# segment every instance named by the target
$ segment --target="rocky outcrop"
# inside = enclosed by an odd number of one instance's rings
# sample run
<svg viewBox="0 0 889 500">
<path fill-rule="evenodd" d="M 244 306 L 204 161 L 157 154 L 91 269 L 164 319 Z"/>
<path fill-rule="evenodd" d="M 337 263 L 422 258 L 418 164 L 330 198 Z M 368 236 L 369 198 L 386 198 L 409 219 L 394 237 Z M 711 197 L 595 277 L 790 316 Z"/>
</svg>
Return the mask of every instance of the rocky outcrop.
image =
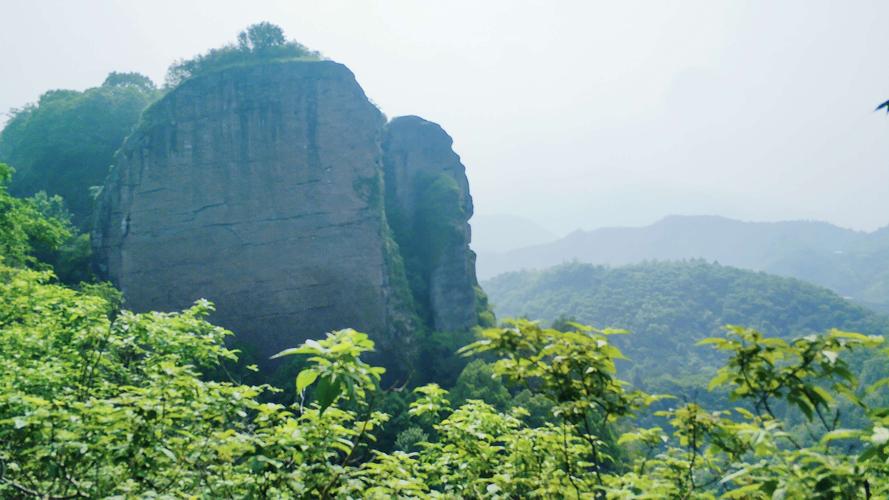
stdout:
<svg viewBox="0 0 889 500">
<path fill-rule="evenodd" d="M 120 149 L 98 204 L 93 239 L 97 270 L 123 290 L 129 308 L 139 311 L 180 309 L 203 297 L 217 304 L 214 322 L 236 331 L 238 339 L 255 351 L 260 362 L 279 350 L 337 328 L 352 327 L 366 331 L 377 341 L 378 359 L 390 367 L 408 364 L 415 350 L 415 333 L 427 328 L 450 330 L 476 325 L 474 256 L 468 247 L 472 206 L 463 166 L 451 149 L 451 139 L 438 126 L 410 116 L 388 124 L 345 66 L 329 61 L 295 61 L 231 68 L 191 78 L 146 111 L 141 124 Z M 397 220 L 396 242 L 387 219 L 394 215 Z"/>
<path fill-rule="evenodd" d="M 475 255 L 470 249 L 471 231 L 468 222 L 474 211 L 464 166 L 452 148 L 453 140 L 439 125 L 415 116 L 395 118 L 388 124 L 383 145 L 385 174 L 387 214 L 403 256 L 410 280 L 414 299 L 422 315 L 436 330 L 449 331 L 462 330 L 477 324 Z"/>
</svg>

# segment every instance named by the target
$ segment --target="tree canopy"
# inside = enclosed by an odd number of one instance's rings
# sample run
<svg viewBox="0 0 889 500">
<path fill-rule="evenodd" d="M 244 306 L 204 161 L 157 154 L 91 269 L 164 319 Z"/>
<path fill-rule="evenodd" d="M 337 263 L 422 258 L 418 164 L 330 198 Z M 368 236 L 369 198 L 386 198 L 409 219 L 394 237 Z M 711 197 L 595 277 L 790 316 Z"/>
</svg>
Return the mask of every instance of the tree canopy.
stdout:
<svg viewBox="0 0 889 500">
<path fill-rule="evenodd" d="M 153 83 L 146 77 L 137 73 L 114 73 L 108 75 L 103 85 L 80 92 L 71 90 L 54 90 L 44 93 L 36 103 L 12 111 L 10 120 L 0 134 L 0 160 L 13 166 L 17 172 L 10 186 L 11 192 L 19 196 L 29 196 L 41 191 L 51 195 L 60 195 L 71 212 L 75 226 L 85 231 L 89 226 L 93 201 L 90 189 L 103 184 L 114 154 L 138 121 L 143 109 L 159 95 Z"/>
<path fill-rule="evenodd" d="M 43 196 L 28 200 L 19 199 L 12 196 L 6 191 L 13 174 L 13 169 L 0 162 L 0 255 L 7 265 L 20 266 L 41 266 L 36 254 L 57 250 L 71 234 L 64 221 L 53 217 L 47 213 L 53 207 L 57 208 L 61 202 L 59 198 L 49 199 L 43 192 Z"/>
</svg>

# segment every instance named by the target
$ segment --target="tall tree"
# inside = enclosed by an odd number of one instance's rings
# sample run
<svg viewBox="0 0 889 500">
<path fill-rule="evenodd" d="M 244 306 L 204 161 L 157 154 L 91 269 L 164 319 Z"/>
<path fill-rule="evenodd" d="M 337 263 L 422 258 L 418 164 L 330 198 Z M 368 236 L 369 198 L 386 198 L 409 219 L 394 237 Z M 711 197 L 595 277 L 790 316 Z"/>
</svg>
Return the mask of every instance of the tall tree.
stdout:
<svg viewBox="0 0 889 500">
<path fill-rule="evenodd" d="M 0 160 L 16 168 L 17 173 L 10 187 L 11 192 L 18 196 L 30 196 L 40 191 L 62 196 L 73 215 L 73 223 L 81 229 L 88 228 L 92 205 L 91 187 L 102 184 L 115 153 L 138 120 L 143 110 L 157 95 L 157 91 L 150 79 L 137 73 L 115 73 L 110 74 L 103 85 L 80 92 L 69 90 L 52 90 L 43 94 L 38 102 L 13 111 L 11 119 L 0 134 Z"/>
</svg>

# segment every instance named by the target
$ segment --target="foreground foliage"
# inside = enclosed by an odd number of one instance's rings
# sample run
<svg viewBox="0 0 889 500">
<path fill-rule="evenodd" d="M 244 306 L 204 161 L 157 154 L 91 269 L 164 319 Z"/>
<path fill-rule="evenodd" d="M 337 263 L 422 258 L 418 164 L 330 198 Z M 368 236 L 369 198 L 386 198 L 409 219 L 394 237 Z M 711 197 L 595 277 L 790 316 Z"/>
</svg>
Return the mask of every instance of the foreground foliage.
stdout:
<svg viewBox="0 0 889 500">
<path fill-rule="evenodd" d="M 227 375 L 238 354 L 223 343 L 231 333 L 205 321 L 214 306 L 203 300 L 181 313 L 133 313 L 121 309 L 121 295 L 106 284 L 90 284 L 74 290 L 58 284 L 49 265 L 37 259 L 42 252 L 59 248 L 71 233 L 60 204 L 45 196 L 22 200 L 10 197 L 0 182 L 0 498 L 198 497 L 202 498 L 389 497 L 582 498 L 889 498 L 889 407 L 882 403 L 888 379 L 859 383 L 860 359 L 886 365 L 881 338 L 836 330 L 791 339 L 769 338 L 752 329 L 730 326 L 726 335 L 701 341 L 722 353 L 723 363 L 709 384 L 736 402 L 722 407 L 646 394 L 617 377 L 623 355 L 614 341 L 627 332 L 597 329 L 565 321 L 556 330 L 522 319 L 484 330 L 460 352 L 476 358 L 457 379 L 452 393 L 432 383 L 414 389 L 381 387 L 384 371 L 361 360 L 374 346 L 368 335 L 351 330 L 337 331 L 280 353 L 278 357 L 299 356 L 302 365 L 290 394 L 271 386 L 242 384 Z M 7 182 L 11 170 L 0 164 L 0 181 Z"/>
<path fill-rule="evenodd" d="M 374 440 L 391 418 L 377 408 L 386 391 L 380 387 L 382 371 L 360 360 L 374 345 L 366 335 L 346 329 L 280 354 L 303 356 L 307 364 L 294 383 L 298 396 L 292 405 L 267 402 L 277 389 L 209 379 L 203 374 L 237 355 L 222 343 L 228 332 L 204 321 L 212 306 L 204 301 L 178 314 L 119 312 L 103 295 L 51 285 L 49 272 L 2 266 L 0 278 L 0 496 L 102 497 L 115 495 L 229 497 L 389 497 L 393 496 L 687 498 L 877 498 L 889 494 L 889 408 L 868 408 L 846 356 L 853 349 L 875 349 L 883 338 L 836 331 L 789 341 L 765 337 L 755 331 L 734 326 L 726 336 L 706 341 L 729 356 L 713 383 L 727 388 L 738 402 L 736 408 L 713 411 L 690 402 L 660 411 L 661 427 L 635 428 L 634 416 L 660 397 L 645 395 L 618 379 L 614 362 L 622 355 L 610 340 L 618 331 L 601 331 L 580 325 L 565 333 L 522 320 L 486 330 L 464 352 L 492 357 L 492 373 L 552 402 L 547 422 L 532 426 L 520 406 L 503 411 L 474 398 L 454 407 L 446 390 L 434 385 L 417 388 L 408 414 L 418 427 L 400 440 L 410 450 L 374 451 Z M 801 444 L 775 415 L 776 406 L 794 407 L 812 419 L 813 441 Z M 836 429 L 834 413 L 840 398 L 866 408 L 867 419 L 858 428 Z M 869 388 L 880 391 L 885 381 Z"/>
</svg>

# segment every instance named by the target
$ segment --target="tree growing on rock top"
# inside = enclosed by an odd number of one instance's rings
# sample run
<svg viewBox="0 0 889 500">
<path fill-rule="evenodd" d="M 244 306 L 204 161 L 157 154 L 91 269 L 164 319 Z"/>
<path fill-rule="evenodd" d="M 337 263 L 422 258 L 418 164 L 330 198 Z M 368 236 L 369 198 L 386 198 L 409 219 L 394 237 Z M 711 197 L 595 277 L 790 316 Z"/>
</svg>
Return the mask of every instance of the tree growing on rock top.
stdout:
<svg viewBox="0 0 889 500">
<path fill-rule="evenodd" d="M 268 22 L 261 22 L 249 26 L 238 35 L 238 46 L 241 50 L 258 52 L 273 47 L 284 46 L 287 42 L 282 28 Z"/>
<path fill-rule="evenodd" d="M 311 50 L 294 40 L 288 40 L 280 26 L 267 22 L 260 22 L 249 26 L 238 34 L 235 44 L 230 43 L 189 59 L 177 61 L 169 67 L 166 79 L 166 88 L 172 88 L 192 77 L 212 71 L 235 66 L 280 59 L 303 59 L 316 60 L 321 58 L 319 53 Z"/>
</svg>

